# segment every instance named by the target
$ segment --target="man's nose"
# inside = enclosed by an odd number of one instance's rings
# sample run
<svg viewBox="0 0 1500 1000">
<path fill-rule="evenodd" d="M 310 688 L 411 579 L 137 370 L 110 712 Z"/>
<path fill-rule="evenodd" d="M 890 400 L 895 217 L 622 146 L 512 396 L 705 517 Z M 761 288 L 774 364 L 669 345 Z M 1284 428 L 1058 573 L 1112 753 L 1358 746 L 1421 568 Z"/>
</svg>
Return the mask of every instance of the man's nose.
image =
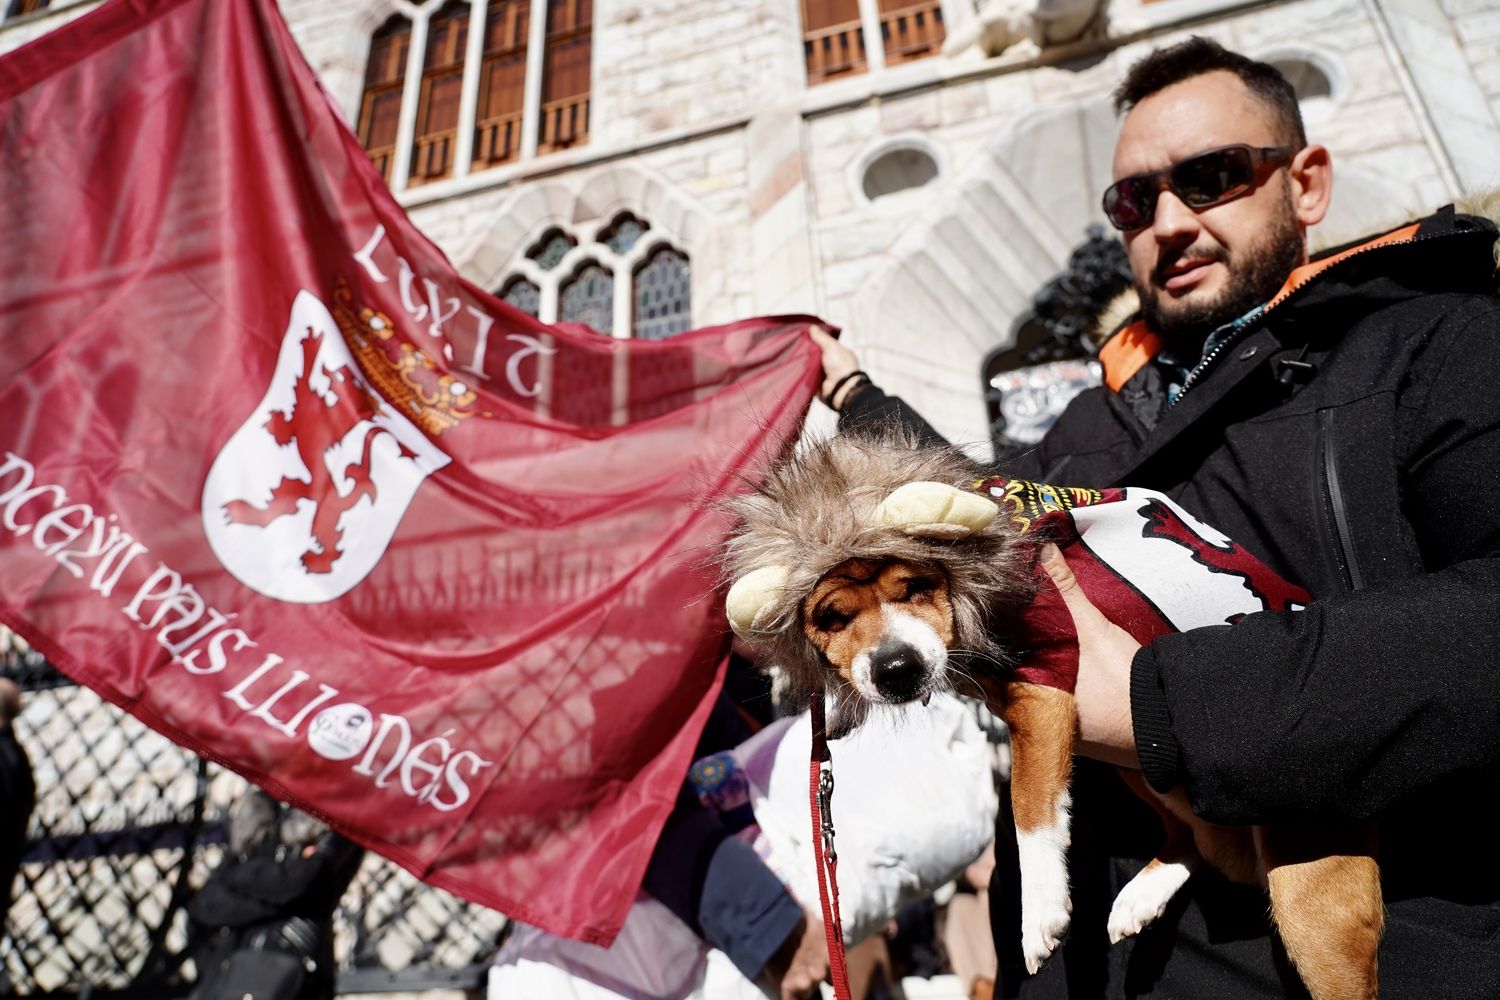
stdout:
<svg viewBox="0 0 1500 1000">
<path fill-rule="evenodd" d="M 1153 234 L 1159 243 L 1173 243 L 1196 236 L 1199 226 L 1196 212 L 1188 206 L 1171 190 L 1164 190 L 1159 194 L 1152 224 Z"/>
</svg>

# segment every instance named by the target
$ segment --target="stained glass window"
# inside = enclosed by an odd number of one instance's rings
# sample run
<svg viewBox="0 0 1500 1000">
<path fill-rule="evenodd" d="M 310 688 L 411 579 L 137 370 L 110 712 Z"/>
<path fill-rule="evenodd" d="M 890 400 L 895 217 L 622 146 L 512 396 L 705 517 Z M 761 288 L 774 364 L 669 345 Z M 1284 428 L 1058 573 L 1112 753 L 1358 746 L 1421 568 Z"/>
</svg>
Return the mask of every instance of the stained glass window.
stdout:
<svg viewBox="0 0 1500 1000">
<path fill-rule="evenodd" d="M 649 229 L 649 225 L 628 212 L 617 216 L 610 227 L 599 234 L 598 240 L 611 248 L 615 253 L 623 255 L 629 252 L 643 234 Z"/>
<path fill-rule="evenodd" d="M 691 270 L 688 256 L 683 251 L 661 242 L 642 248 L 641 238 L 653 231 L 649 221 L 624 210 L 596 235 L 593 246 L 608 245 L 614 254 L 622 256 L 637 248 L 650 250 L 632 271 L 617 263 L 612 267 L 595 259 L 585 259 L 562 270 L 558 265 L 580 244 L 558 225 L 547 228 L 528 248 L 525 255 L 545 271 L 554 272 L 535 282 L 516 272 L 508 277 L 497 294 L 505 301 L 541 319 L 542 289 L 557 288 L 556 313 L 548 311 L 547 322 L 584 323 L 598 332 L 613 335 L 615 327 L 615 288 L 617 280 L 624 281 L 631 301 L 630 328 L 623 333 L 642 339 L 661 340 L 691 328 Z"/>
<path fill-rule="evenodd" d="M 568 252 L 577 245 L 576 240 L 559 230 L 554 229 L 546 232 L 528 252 L 527 256 L 533 260 L 544 270 L 552 270 Z"/>
<path fill-rule="evenodd" d="M 507 282 L 498 294 L 499 298 L 520 310 L 534 317 L 540 314 L 540 288 L 525 278 L 517 276 Z"/>
<path fill-rule="evenodd" d="M 613 329 L 614 275 L 596 262 L 587 260 L 578 270 L 573 278 L 561 287 L 560 302 L 560 321 L 584 323 L 601 333 L 610 334 Z"/>
<path fill-rule="evenodd" d="M 633 294 L 633 335 L 639 339 L 660 340 L 689 329 L 691 320 L 691 273 L 687 256 L 668 246 L 662 246 L 655 250 L 635 272 Z"/>
</svg>

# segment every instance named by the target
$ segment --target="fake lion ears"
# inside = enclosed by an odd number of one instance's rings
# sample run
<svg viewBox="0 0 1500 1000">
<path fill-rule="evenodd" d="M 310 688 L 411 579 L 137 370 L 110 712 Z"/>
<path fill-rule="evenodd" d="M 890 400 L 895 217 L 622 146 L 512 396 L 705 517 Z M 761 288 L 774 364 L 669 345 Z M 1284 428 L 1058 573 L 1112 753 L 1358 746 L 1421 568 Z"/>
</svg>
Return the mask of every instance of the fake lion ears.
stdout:
<svg viewBox="0 0 1500 1000">
<path fill-rule="evenodd" d="M 905 533 L 913 536 L 953 539 L 966 537 L 985 529 L 998 515 L 998 508 L 991 500 L 972 492 L 938 482 L 912 482 L 897 488 L 876 507 L 875 516 L 878 523 L 896 527 Z"/>
<path fill-rule="evenodd" d="M 945 539 L 958 539 L 977 533 L 989 525 L 997 515 L 998 509 L 993 502 L 979 495 L 946 484 L 934 482 L 912 482 L 899 487 L 878 504 L 874 512 L 875 524 L 897 528 L 908 535 Z M 789 579 L 790 567 L 778 564 L 761 567 L 744 575 L 731 586 L 726 599 L 726 614 L 734 634 L 749 642 L 768 625 L 767 616 Z"/>
<path fill-rule="evenodd" d="M 735 634 L 745 641 L 753 641 L 756 631 L 764 631 L 768 612 L 785 586 L 790 572 L 787 566 L 778 564 L 758 568 L 739 578 L 731 587 L 726 598 L 726 615 Z"/>
</svg>

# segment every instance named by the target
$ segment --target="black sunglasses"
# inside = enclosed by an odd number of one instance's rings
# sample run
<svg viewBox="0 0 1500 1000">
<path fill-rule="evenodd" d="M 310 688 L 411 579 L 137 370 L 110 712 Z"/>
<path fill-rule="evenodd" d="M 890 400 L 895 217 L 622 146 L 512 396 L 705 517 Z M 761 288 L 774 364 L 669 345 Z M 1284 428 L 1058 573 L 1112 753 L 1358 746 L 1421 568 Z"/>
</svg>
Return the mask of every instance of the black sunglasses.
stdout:
<svg viewBox="0 0 1500 1000">
<path fill-rule="evenodd" d="M 1195 209 L 1209 207 L 1238 197 L 1258 184 L 1268 172 L 1289 162 L 1298 152 L 1290 147 L 1257 147 L 1239 144 L 1204 152 L 1161 170 L 1122 178 L 1105 190 L 1102 202 L 1105 216 L 1119 230 L 1134 230 L 1150 224 L 1154 216 L 1159 194 L 1164 189 L 1169 189 L 1187 205 Z"/>
</svg>

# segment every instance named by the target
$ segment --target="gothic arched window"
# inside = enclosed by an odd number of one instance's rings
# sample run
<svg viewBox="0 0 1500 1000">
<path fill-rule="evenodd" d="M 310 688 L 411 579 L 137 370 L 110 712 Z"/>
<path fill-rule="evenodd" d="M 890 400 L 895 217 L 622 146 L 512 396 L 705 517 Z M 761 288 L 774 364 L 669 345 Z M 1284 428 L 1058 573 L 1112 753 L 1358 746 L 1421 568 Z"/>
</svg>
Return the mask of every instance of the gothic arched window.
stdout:
<svg viewBox="0 0 1500 1000">
<path fill-rule="evenodd" d="M 649 224 L 642 221 L 629 212 L 623 212 L 616 216 L 608 228 L 600 232 L 597 241 L 608 246 L 617 254 L 626 254 L 633 248 L 640 238 L 649 228 Z"/>
<path fill-rule="evenodd" d="M 507 282 L 496 294 L 499 298 L 520 310 L 534 317 L 540 317 L 541 294 L 539 286 L 523 277 L 517 276 Z"/>
<path fill-rule="evenodd" d="M 640 339 L 659 340 L 687 330 L 691 327 L 691 287 L 689 263 L 686 256 L 668 245 L 662 245 L 653 250 L 650 255 L 634 272 L 633 301 L 633 335 Z"/>
<path fill-rule="evenodd" d="M 558 228 L 554 228 L 543 233 L 527 252 L 526 256 L 533 261 L 544 271 L 553 269 L 561 260 L 578 242 Z"/>
<path fill-rule="evenodd" d="M 526 247 L 499 285 L 498 297 L 548 323 L 581 322 L 607 335 L 662 340 L 692 328 L 691 265 L 687 254 L 654 230 L 648 220 L 624 210 L 582 240 L 559 225 L 548 226 Z M 584 226 L 581 233 L 586 237 L 590 227 Z"/>
<path fill-rule="evenodd" d="M 571 279 L 560 287 L 559 319 L 564 322 L 584 323 L 603 334 L 612 334 L 614 327 L 614 275 L 595 261 L 589 260 L 580 265 Z"/>
</svg>

